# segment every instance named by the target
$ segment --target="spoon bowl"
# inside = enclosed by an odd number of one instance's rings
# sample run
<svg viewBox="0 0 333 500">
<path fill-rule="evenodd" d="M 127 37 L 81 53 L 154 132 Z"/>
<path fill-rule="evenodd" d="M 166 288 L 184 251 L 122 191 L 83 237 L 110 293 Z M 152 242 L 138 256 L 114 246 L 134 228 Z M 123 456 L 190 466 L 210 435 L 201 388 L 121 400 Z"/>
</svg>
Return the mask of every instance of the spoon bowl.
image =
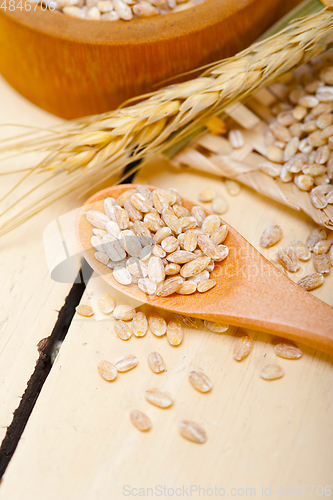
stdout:
<svg viewBox="0 0 333 500">
<path fill-rule="evenodd" d="M 96 260 L 94 256 L 96 250 L 91 245 L 90 241 L 93 234 L 93 228 L 86 218 L 85 213 L 90 210 L 104 211 L 103 206 L 104 199 L 108 197 L 116 198 L 126 190 L 136 188 L 133 184 L 111 186 L 95 194 L 81 207 L 76 220 L 76 236 L 85 258 L 94 271 L 108 283 L 125 294 L 140 301 L 159 308 L 185 315 L 262 331 L 267 333 L 280 334 L 289 339 L 294 340 L 333 354 L 333 308 L 305 291 L 282 273 L 264 257 L 232 227 L 228 224 L 229 232 L 225 243 L 230 252 L 226 259 L 216 264 L 211 276 L 217 283 L 215 287 L 204 293 L 195 292 L 191 295 L 182 295 L 176 294 L 166 297 L 145 294 L 134 284 L 126 286 L 119 284 L 112 275 L 112 270 L 108 271 L 106 266 Z M 182 197 L 183 205 L 189 210 L 197 204 Z M 152 191 L 157 187 L 146 186 Z M 210 211 L 205 210 L 208 216 Z"/>
</svg>

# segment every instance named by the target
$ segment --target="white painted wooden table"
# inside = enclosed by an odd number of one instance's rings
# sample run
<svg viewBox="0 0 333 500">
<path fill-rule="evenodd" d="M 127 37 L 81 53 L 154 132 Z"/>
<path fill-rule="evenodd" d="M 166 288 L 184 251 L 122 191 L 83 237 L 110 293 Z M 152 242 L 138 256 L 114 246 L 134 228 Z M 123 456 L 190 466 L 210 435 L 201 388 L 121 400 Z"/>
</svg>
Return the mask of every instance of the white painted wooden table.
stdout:
<svg viewBox="0 0 333 500">
<path fill-rule="evenodd" d="M 289 485 L 293 492 L 288 498 L 297 498 L 306 492 L 314 498 L 320 498 L 321 487 L 332 486 L 333 454 L 333 410 L 332 357 L 302 346 L 304 354 L 300 360 L 292 361 L 276 358 L 273 349 L 273 336 L 247 331 L 256 341 L 250 357 L 238 364 L 232 357 L 234 343 L 243 330 L 232 327 L 226 334 L 218 335 L 205 331 L 186 329 L 184 342 L 177 348 L 170 347 L 165 338 L 157 338 L 149 332 L 145 337 L 124 342 L 115 337 L 112 318 L 83 318 L 76 315 L 26 426 L 0 487 L 0 498 L 6 500 L 116 500 L 137 495 L 201 499 L 205 488 L 206 497 L 234 496 L 270 496 L 275 499 L 287 497 Z M 36 345 L 39 340 L 49 335 L 71 286 L 53 282 L 48 274 L 41 233 L 49 222 L 77 206 L 77 199 L 70 196 L 1 240 L 1 280 L 0 425 L 3 438 L 31 374 L 38 355 Z M 284 232 L 282 244 L 297 238 L 304 240 L 313 223 L 306 217 L 267 200 L 244 188 L 238 197 L 232 198 L 226 194 L 224 185 L 216 178 L 170 169 L 166 162 L 158 160 L 139 173 L 138 181 L 164 187 L 176 187 L 186 197 L 196 199 L 202 188 L 212 186 L 228 197 L 230 207 L 224 218 L 257 247 L 261 232 L 270 224 L 280 224 Z M 46 125 L 58 121 L 26 102 L 0 81 L 1 120 Z M 98 376 L 96 366 L 100 359 L 112 359 L 130 352 L 138 356 L 140 365 L 132 371 L 121 375 L 110 385 Z M 186 441 L 178 435 L 177 424 L 186 417 L 203 424 L 208 436 L 207 444 L 198 445 Z M 168 411 L 153 407 L 143 398 L 145 389 L 153 386 L 165 388 L 174 394 L 175 404 Z M 214 383 L 213 392 L 205 395 L 197 393 L 188 383 L 188 371 L 195 368 L 203 370 Z M 142 435 L 129 422 L 129 411 L 135 408 L 145 411 L 153 421 L 153 430 Z M 97 277 L 90 280 L 82 301 L 95 307 L 97 296 L 111 289 Z M 260 367 L 269 362 L 281 364 L 286 374 L 281 380 L 266 382 L 259 377 Z M 157 376 L 148 369 L 147 355 L 157 349 L 165 359 L 168 371 Z M 333 284 L 331 275 L 314 294 L 333 306 Z M 293 279 L 299 279 L 313 264 L 307 263 Z M 127 303 L 127 298 L 115 292 L 117 303 Z M 264 254 L 271 259 L 276 250 L 272 248 Z M 1 178 L 1 193 L 7 183 Z"/>
</svg>

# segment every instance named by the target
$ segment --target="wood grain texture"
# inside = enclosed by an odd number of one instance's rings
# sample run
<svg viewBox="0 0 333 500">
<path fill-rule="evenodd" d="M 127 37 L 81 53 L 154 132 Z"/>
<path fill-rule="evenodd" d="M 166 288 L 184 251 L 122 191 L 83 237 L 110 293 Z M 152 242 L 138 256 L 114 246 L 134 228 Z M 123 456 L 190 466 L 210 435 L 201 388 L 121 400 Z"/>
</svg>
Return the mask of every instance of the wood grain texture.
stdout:
<svg viewBox="0 0 333 500">
<path fill-rule="evenodd" d="M 1 442 L 12 419 L 14 410 L 19 406 L 20 399 L 26 388 L 27 383 L 34 369 L 38 357 L 37 344 L 41 339 L 50 335 L 58 314 L 70 289 L 71 284 L 54 283 L 50 278 L 45 258 L 43 240 L 43 230 L 55 217 L 70 208 L 72 202 L 56 204 L 17 230 L 1 238 L 0 243 L 0 274 L 1 278 L 0 299 L 1 303 L 0 314 L 0 440 Z M 1 124 L 12 123 L 33 126 L 51 126 L 60 123 L 58 119 L 47 114 L 29 103 L 19 95 L 1 78 L 0 83 L 0 92 Z M 19 177 L 15 175 L 0 176 L 0 196 L 2 197 Z M 24 168 L 19 159 L 15 158 L 1 165 L 1 171 L 5 169 Z M 12 133 L 23 133 L 21 128 L 0 127 L 0 138 Z M 30 155 L 30 161 L 38 160 L 38 155 Z"/>
<path fill-rule="evenodd" d="M 116 22 L 86 21 L 38 9 L 27 12 L 16 8 L 13 12 L 0 10 L 0 72 L 14 88 L 32 102 L 46 110 L 68 119 L 91 114 L 100 113 L 114 109 L 126 99 L 153 90 L 153 85 L 166 79 L 236 53 L 247 46 L 271 25 L 301 0 L 279 0 L 243 0 L 236 2 L 225 0 L 209 0 L 205 3 L 185 11 L 152 18 Z"/>
<path fill-rule="evenodd" d="M 202 330 L 185 329 L 184 342 L 177 348 L 170 347 L 165 338 L 157 338 L 150 333 L 140 339 L 132 338 L 126 343 L 117 338 L 113 330 L 113 321 L 100 315 L 96 307 L 98 296 L 111 290 L 103 280 L 97 277 L 91 280 L 83 303 L 92 305 L 98 320 L 76 316 L 46 383 L 14 457 L 5 475 L 0 491 L 4 500 L 80 500 L 119 500 L 124 497 L 124 485 L 131 488 L 180 487 L 224 488 L 231 497 L 231 488 L 256 488 L 256 497 L 261 499 L 261 487 L 271 488 L 271 498 L 280 498 L 276 491 L 279 486 L 324 485 L 331 484 L 333 396 L 332 377 L 332 357 L 300 345 L 304 353 L 300 360 L 292 361 L 276 357 L 273 348 L 276 338 L 266 334 L 247 331 L 255 340 L 254 349 L 248 358 L 238 364 L 232 357 L 235 341 L 245 330 L 232 327 L 227 334 L 218 335 Z M 167 163 L 158 161 L 145 168 L 138 176 L 139 182 L 166 187 L 175 187 L 189 198 L 195 199 L 204 187 L 213 187 L 227 197 L 230 207 L 224 218 L 258 248 L 260 233 L 270 224 L 280 224 L 285 232 L 280 246 L 295 238 L 305 239 L 313 224 L 307 217 L 259 196 L 245 187 L 237 198 L 228 196 L 222 183 L 216 178 L 167 168 Z M 97 363 L 102 359 L 114 360 L 118 356 L 131 353 L 139 357 L 139 365 L 133 371 L 119 375 L 115 383 L 108 384 L 97 374 Z M 197 421 L 205 428 L 209 439 L 205 445 L 198 445 L 185 441 L 178 433 L 178 422 L 185 418 Z M 170 390 L 175 398 L 174 406 L 167 410 L 152 407 L 144 398 L 144 390 L 154 386 Z M 199 368 L 210 377 L 214 385 L 212 392 L 204 395 L 195 391 L 188 382 L 188 371 Z M 152 419 L 153 429 L 147 434 L 142 434 L 130 424 L 129 413 L 133 409 L 141 409 Z M 267 363 L 277 363 L 285 369 L 285 376 L 277 381 L 267 382 L 259 377 L 260 368 Z M 146 356 L 156 349 L 165 359 L 167 372 L 155 376 L 148 367 Z M 333 305 L 333 285 L 331 277 L 327 277 L 323 286 L 312 293 Z M 298 279 L 313 268 L 309 261 L 292 279 Z M 118 305 L 129 300 L 118 291 L 113 291 Z M 272 258 L 277 249 L 262 250 L 268 258 Z M 198 490 L 191 495 L 196 500 L 200 500 Z"/>
<path fill-rule="evenodd" d="M 86 259 L 91 266 L 107 283 L 139 301 L 145 302 L 156 307 L 195 317 L 254 329 L 259 328 L 262 332 L 283 334 L 288 338 L 322 350 L 333 355 L 333 308 L 328 306 L 297 286 L 259 253 L 231 225 L 225 243 L 229 250 L 228 258 L 216 264 L 211 276 L 218 284 L 203 295 L 198 292 L 188 296 L 174 294 L 168 297 L 148 296 L 135 285 L 125 286 L 118 283 L 109 269 L 94 258 L 95 251 L 90 242 L 93 235 L 93 226 L 86 220 L 85 213 L 90 210 L 104 211 L 103 200 L 109 196 L 115 199 L 134 185 L 128 184 L 105 189 L 93 195 L 79 211 L 76 224 L 76 234 Z M 196 205 L 196 201 L 183 198 L 183 204 L 189 211 Z M 148 186 L 152 190 L 156 188 Z"/>
</svg>

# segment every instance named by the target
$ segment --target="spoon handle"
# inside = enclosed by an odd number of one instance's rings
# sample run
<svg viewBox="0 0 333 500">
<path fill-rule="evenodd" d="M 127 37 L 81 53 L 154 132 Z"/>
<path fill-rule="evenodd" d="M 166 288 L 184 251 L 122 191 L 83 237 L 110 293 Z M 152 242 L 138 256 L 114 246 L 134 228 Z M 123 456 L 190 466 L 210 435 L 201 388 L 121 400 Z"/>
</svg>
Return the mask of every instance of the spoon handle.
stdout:
<svg viewBox="0 0 333 500">
<path fill-rule="evenodd" d="M 216 321 L 227 322 L 252 329 L 257 329 L 264 332 L 280 335 L 291 340 L 297 341 L 327 353 L 333 355 L 333 308 L 299 286 L 283 275 L 277 276 L 275 281 L 270 275 L 269 279 L 264 273 L 257 287 L 252 285 L 251 289 L 242 288 L 238 290 L 238 301 L 232 300 L 220 301 L 217 314 L 208 316 Z"/>
</svg>

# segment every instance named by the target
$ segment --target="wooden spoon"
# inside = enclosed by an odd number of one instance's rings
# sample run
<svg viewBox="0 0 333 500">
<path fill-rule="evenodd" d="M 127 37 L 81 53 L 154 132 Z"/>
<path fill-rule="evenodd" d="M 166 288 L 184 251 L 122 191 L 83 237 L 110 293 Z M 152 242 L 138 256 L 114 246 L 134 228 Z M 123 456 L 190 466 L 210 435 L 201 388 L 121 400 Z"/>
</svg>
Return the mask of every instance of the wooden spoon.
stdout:
<svg viewBox="0 0 333 500">
<path fill-rule="evenodd" d="M 106 266 L 97 261 L 94 257 L 96 251 L 91 245 L 92 227 L 84 215 L 87 210 L 98 210 L 103 212 L 103 200 L 107 197 L 116 198 L 127 189 L 135 189 L 136 185 L 129 184 L 110 187 L 93 195 L 79 211 L 76 222 L 76 236 L 86 259 L 92 268 L 108 283 L 125 294 L 145 303 L 163 309 L 185 315 L 262 331 L 267 333 L 280 334 L 289 339 L 303 343 L 333 355 L 333 308 L 302 289 L 277 269 L 237 232 L 228 223 L 229 233 L 225 243 L 229 248 L 229 256 L 216 266 L 211 276 L 217 281 L 217 285 L 206 293 L 197 292 L 188 296 L 174 294 L 168 297 L 148 296 L 135 285 L 123 286 L 113 278 L 112 271 L 108 272 Z M 196 204 L 182 197 L 184 207 L 190 209 Z M 152 190 L 157 188 L 150 186 L 146 186 Z"/>
</svg>

